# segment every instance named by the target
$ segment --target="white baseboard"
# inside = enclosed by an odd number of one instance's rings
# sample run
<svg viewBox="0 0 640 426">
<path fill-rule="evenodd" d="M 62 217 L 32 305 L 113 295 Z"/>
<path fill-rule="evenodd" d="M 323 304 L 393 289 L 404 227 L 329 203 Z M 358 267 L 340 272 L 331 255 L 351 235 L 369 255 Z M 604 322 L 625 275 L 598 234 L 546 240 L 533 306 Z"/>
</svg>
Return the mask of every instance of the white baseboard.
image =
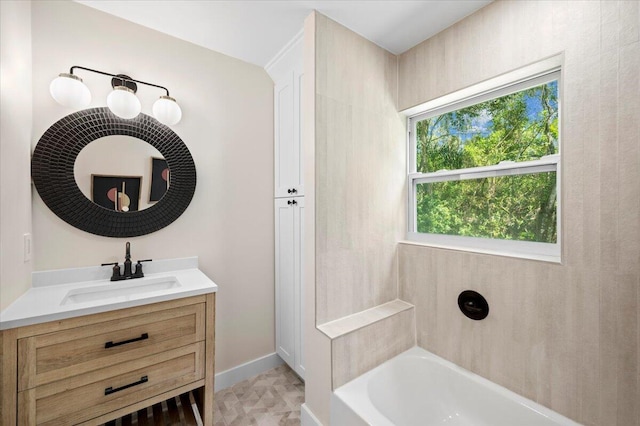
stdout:
<svg viewBox="0 0 640 426">
<path fill-rule="evenodd" d="M 320 422 L 304 402 L 301 406 L 301 426 L 322 426 L 321 422 Z"/>
<path fill-rule="evenodd" d="M 240 365 L 225 371 L 216 374 L 215 379 L 214 392 L 225 389 L 251 377 L 255 376 L 278 366 L 285 362 L 275 352 L 273 353 Z"/>
</svg>

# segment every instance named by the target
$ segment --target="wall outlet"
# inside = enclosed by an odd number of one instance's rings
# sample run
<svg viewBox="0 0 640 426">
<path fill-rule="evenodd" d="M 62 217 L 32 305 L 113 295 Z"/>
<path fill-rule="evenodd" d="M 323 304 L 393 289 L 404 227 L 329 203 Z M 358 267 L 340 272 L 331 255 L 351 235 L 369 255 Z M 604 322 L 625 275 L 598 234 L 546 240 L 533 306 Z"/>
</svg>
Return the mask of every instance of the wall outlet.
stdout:
<svg viewBox="0 0 640 426">
<path fill-rule="evenodd" d="M 27 233 L 23 235 L 23 244 L 24 262 L 28 262 L 31 260 L 32 250 L 32 238 L 30 233 Z"/>
</svg>

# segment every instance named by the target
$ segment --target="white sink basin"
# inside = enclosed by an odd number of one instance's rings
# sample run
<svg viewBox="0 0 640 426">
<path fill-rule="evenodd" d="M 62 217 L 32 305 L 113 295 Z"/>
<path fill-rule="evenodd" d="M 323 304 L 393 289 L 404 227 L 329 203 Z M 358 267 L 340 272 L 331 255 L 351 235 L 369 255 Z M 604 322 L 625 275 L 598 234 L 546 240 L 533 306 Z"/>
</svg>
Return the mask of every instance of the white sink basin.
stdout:
<svg viewBox="0 0 640 426">
<path fill-rule="evenodd" d="M 168 277 L 147 278 L 133 279 L 102 285 L 70 290 L 62 300 L 61 305 L 66 305 L 86 302 L 99 301 L 123 301 L 130 300 L 132 296 L 137 296 L 143 294 L 177 288 L 182 286 L 175 276 L 166 276 Z"/>
</svg>

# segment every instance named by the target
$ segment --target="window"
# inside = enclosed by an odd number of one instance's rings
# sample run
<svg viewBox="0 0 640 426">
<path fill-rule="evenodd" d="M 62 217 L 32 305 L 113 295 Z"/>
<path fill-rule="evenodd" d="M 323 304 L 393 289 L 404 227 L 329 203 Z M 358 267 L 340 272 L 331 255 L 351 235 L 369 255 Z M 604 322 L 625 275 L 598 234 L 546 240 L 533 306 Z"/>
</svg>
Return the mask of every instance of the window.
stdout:
<svg viewBox="0 0 640 426">
<path fill-rule="evenodd" d="M 559 143 L 559 88 L 560 70 L 555 70 L 424 111 L 409 118 L 410 164 L 409 177 L 409 222 L 408 239 L 433 245 L 556 261 L 560 260 L 559 199 L 560 154 Z"/>
</svg>

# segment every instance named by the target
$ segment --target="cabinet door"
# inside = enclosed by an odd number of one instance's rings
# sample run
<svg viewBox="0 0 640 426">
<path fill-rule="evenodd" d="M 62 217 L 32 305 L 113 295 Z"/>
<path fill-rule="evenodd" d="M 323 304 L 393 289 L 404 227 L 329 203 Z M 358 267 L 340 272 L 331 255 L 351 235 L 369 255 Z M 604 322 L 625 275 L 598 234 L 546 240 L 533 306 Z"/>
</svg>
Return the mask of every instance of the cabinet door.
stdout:
<svg viewBox="0 0 640 426">
<path fill-rule="evenodd" d="M 296 254 L 294 207 L 291 199 L 275 199 L 275 285 L 276 352 L 293 368 L 295 364 L 295 312 Z"/>
<path fill-rule="evenodd" d="M 304 378 L 303 341 L 303 298 L 302 273 L 304 213 L 304 197 L 275 199 L 275 248 L 276 266 L 275 271 L 276 285 L 276 344 L 277 352 L 294 371 Z"/>
<path fill-rule="evenodd" d="M 295 279 L 294 292 L 295 301 L 294 304 L 294 327 L 295 349 L 294 366 L 292 367 L 300 377 L 304 379 L 305 373 L 304 364 L 303 349 L 304 335 L 303 330 L 304 314 L 303 316 L 304 298 L 303 269 L 304 227 L 304 197 L 300 197 L 295 199 L 298 203 L 294 205 L 294 241 L 295 245 L 294 256 Z"/>
<path fill-rule="evenodd" d="M 304 196 L 304 191 L 302 161 L 301 136 L 301 104 L 300 100 L 302 80 L 303 76 L 301 66 L 285 74 L 276 84 L 274 88 L 274 148 L 275 160 L 274 164 L 275 172 L 275 197 L 281 197 Z"/>
</svg>

